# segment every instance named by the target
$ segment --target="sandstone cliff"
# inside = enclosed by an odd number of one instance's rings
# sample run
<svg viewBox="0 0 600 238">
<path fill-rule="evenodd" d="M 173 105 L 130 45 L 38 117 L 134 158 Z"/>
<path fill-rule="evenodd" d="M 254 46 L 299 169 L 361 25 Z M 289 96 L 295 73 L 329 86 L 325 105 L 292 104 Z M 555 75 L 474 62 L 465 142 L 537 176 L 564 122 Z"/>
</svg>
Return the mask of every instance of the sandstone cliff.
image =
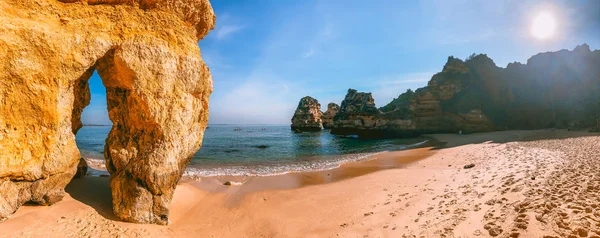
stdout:
<svg viewBox="0 0 600 238">
<path fill-rule="evenodd" d="M 200 146 L 208 117 L 208 100 L 213 88 L 209 70 L 202 60 L 197 42 L 213 28 L 216 19 L 208 0 L 62 0 L 2 0 L 0 7 L 0 219 L 5 219 L 26 201 L 48 206 L 62 199 L 65 187 L 75 173 L 80 157 L 75 141 L 75 134 L 81 126 L 80 118 L 82 110 L 89 102 L 89 90 L 87 82 L 94 70 L 98 72 L 106 89 L 109 116 L 113 124 L 105 146 L 106 166 L 111 175 L 110 184 L 112 191 L 114 212 L 121 219 L 132 222 L 165 224 L 169 222 L 169 205 L 176 185 L 186 165 Z"/>
<path fill-rule="evenodd" d="M 301 99 L 293 116 L 291 120 L 291 129 L 297 131 L 320 131 L 322 128 L 322 122 L 321 118 L 322 114 L 321 110 L 321 106 L 317 100 L 311 97 L 307 96 Z"/>
<path fill-rule="evenodd" d="M 331 130 L 331 134 L 350 135 L 358 135 L 362 138 L 371 138 L 394 137 L 400 134 L 408 136 L 413 136 L 412 131 L 416 129 L 412 121 L 404 116 L 391 113 L 387 113 L 383 112 L 377 108 L 371 93 L 358 92 L 354 89 L 349 89 L 342 103 L 339 111 L 334 118 L 334 124 Z"/>
<path fill-rule="evenodd" d="M 333 134 L 356 134 L 362 137 L 400 137 L 413 136 L 425 133 L 465 133 L 509 129 L 533 129 L 555 127 L 561 128 L 574 127 L 591 127 L 600 114 L 600 50 L 591 51 L 587 44 L 576 47 L 573 51 L 564 50 L 539 54 L 530 58 L 526 64 L 513 63 L 504 68 L 497 67 L 491 59 L 483 54 L 471 56 L 465 61 L 450 56 L 442 71 L 432 77 L 427 86 L 414 91 L 407 91 L 377 111 L 370 95 L 349 90 L 338 114 L 334 119 Z"/>
<path fill-rule="evenodd" d="M 340 109 L 339 105 L 338 105 L 334 103 L 329 103 L 328 106 L 327 110 L 321 117 L 324 129 L 331 129 L 333 126 L 333 119 L 337 113 Z"/>
</svg>

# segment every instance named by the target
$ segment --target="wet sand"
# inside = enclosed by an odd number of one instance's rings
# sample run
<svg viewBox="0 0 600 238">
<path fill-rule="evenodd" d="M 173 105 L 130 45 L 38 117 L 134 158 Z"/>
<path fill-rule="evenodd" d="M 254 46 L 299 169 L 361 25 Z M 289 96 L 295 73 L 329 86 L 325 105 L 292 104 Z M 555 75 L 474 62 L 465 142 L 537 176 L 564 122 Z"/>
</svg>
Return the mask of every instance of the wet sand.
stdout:
<svg viewBox="0 0 600 238">
<path fill-rule="evenodd" d="M 360 163 L 349 163 L 335 170 L 248 178 L 243 185 L 235 186 L 221 185 L 225 180 L 244 179 L 240 177 L 205 178 L 200 181 L 186 181 L 178 185 L 171 207 L 171 225 L 165 226 L 132 224 L 118 221 L 112 216 L 108 177 L 86 177 L 72 182 L 66 189 L 69 195 L 62 201 L 50 207 L 24 206 L 0 226 L 0 237 L 127 237 L 405 237 L 569 237 L 600 237 L 600 231 L 600 147 L 600 136 L 591 133 L 543 130 L 539 131 L 512 131 L 463 135 L 431 135 L 436 139 L 447 142 L 445 148 L 423 148 L 405 151 L 380 153 L 377 159 Z M 474 163 L 474 168 L 464 170 L 463 165 Z"/>
<path fill-rule="evenodd" d="M 402 168 L 409 164 L 427 157 L 435 153 L 433 145 L 437 142 L 429 142 L 427 147 L 401 151 L 383 152 L 374 155 L 364 161 L 343 163 L 340 167 L 328 170 L 305 172 L 293 172 L 281 175 L 267 176 L 226 176 L 204 177 L 196 180 L 195 185 L 203 190 L 211 192 L 222 192 L 239 195 L 243 195 L 248 193 L 267 190 L 292 189 L 308 186 L 326 184 L 361 176 L 381 170 Z M 227 181 L 232 182 L 237 185 L 223 186 Z"/>
</svg>

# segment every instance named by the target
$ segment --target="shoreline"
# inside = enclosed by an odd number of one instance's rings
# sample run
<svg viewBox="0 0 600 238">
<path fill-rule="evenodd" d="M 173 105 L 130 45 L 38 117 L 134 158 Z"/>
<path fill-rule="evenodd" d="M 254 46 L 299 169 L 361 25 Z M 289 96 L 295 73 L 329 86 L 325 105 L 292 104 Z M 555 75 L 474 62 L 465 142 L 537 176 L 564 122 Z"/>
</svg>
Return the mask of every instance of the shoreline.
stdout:
<svg viewBox="0 0 600 238">
<path fill-rule="evenodd" d="M 305 171 L 289 171 L 275 174 L 199 176 L 185 171 L 178 184 L 188 183 L 201 190 L 211 193 L 225 193 L 243 196 L 244 194 L 261 191 L 295 189 L 310 186 L 337 182 L 389 169 L 402 169 L 411 164 L 417 162 L 435 154 L 437 150 L 470 144 L 487 143 L 505 143 L 509 141 L 555 139 L 568 137 L 563 134 L 586 135 L 591 133 L 584 131 L 574 131 L 550 129 L 542 129 L 538 130 L 518 130 L 477 133 L 461 135 L 455 134 L 432 134 L 422 135 L 426 140 L 415 144 L 415 147 L 394 151 L 387 151 L 373 152 L 365 158 L 359 160 L 345 161 L 340 162 L 337 167 Z M 86 176 L 101 177 L 109 177 L 110 175 L 107 171 L 103 160 L 88 158 L 84 158 L 88 164 L 90 170 Z M 503 134 L 501 139 L 494 135 Z M 449 168 L 454 167 L 449 164 Z"/>
<path fill-rule="evenodd" d="M 113 215 L 108 177 L 88 177 L 73 180 L 66 188 L 67 194 L 63 200 L 52 206 L 23 206 L 5 222 L 0 223 L 1 237 L 77 237 L 81 236 L 110 237 L 121 235 L 132 237 L 174 236 L 179 237 L 238 237 L 242 234 L 248 237 L 294 237 L 300 234 L 305 237 L 421 237 L 520 237 L 565 236 L 576 234 L 600 235 L 600 227 L 592 223 L 579 222 L 587 216 L 600 218 L 600 207 L 594 207 L 595 201 L 585 199 L 600 196 L 600 189 L 595 189 L 600 180 L 592 174 L 600 168 L 599 135 L 585 132 L 539 130 L 535 131 L 510 131 L 464 135 L 430 135 L 447 144 L 434 149 L 430 147 L 387 153 L 374 160 L 341 166 L 338 172 L 269 176 L 257 177 L 239 186 L 222 185 L 222 180 L 210 179 L 181 181 L 177 186 L 171 205 L 170 226 L 134 224 L 119 221 Z M 464 169 L 464 165 L 473 163 L 476 167 Z"/>
<path fill-rule="evenodd" d="M 435 153 L 434 148 L 437 148 L 442 144 L 432 137 L 428 137 L 426 140 L 415 144 L 402 150 L 373 152 L 358 160 L 343 161 L 339 161 L 336 167 L 322 169 L 303 171 L 288 171 L 281 173 L 274 174 L 238 175 L 227 175 L 201 176 L 190 173 L 187 169 L 181 179 L 180 183 L 192 182 L 197 187 L 209 192 L 226 192 L 229 187 L 243 186 L 240 193 L 247 193 L 265 190 L 286 189 L 292 189 L 306 186 L 317 185 L 336 182 L 364 175 L 382 170 L 391 169 L 399 169 L 409 164 L 423 159 Z M 88 158 L 84 158 L 88 164 L 89 171 L 87 176 L 98 177 L 109 177 L 103 160 Z M 231 184 L 225 185 L 226 181 Z"/>
<path fill-rule="evenodd" d="M 309 162 L 304 162 L 309 165 L 312 163 L 331 163 L 334 167 L 316 167 L 306 168 L 306 170 L 293 170 L 279 171 L 271 173 L 235 174 L 202 175 L 202 168 L 197 168 L 189 164 L 182 176 L 182 180 L 188 181 L 191 180 L 199 181 L 203 179 L 224 178 L 243 178 L 266 177 L 279 176 L 298 173 L 316 173 L 339 169 L 341 167 L 353 167 L 351 164 L 367 162 L 367 161 L 379 159 L 379 157 L 385 158 L 391 156 L 387 153 L 393 153 L 428 147 L 429 148 L 439 147 L 443 144 L 439 142 L 434 138 L 422 136 L 423 141 L 412 144 L 405 145 L 403 149 L 389 151 L 391 150 L 334 155 L 323 155 L 330 157 L 341 157 L 344 159 L 325 159 L 321 161 Z M 91 170 L 86 176 L 91 176 L 108 175 L 105 164 L 103 159 L 87 157 L 83 157 Z M 388 166 L 380 169 L 388 169 L 392 167 Z M 268 167 L 273 165 L 264 165 Z M 229 168 L 224 168 L 222 169 L 226 170 Z"/>
<path fill-rule="evenodd" d="M 432 146 L 426 147 L 396 151 L 387 151 L 376 153 L 367 159 L 359 161 L 353 161 L 340 164 L 339 167 L 325 170 L 309 171 L 293 171 L 283 174 L 260 176 L 221 176 L 201 177 L 199 181 L 195 180 L 196 186 L 205 191 L 212 192 L 230 192 L 230 187 L 241 187 L 236 189 L 236 193 L 241 194 L 260 191 L 287 189 L 294 189 L 308 186 L 339 182 L 348 179 L 359 177 L 368 174 L 383 170 L 392 169 L 399 169 L 412 163 L 423 159 L 435 153 Z M 228 181 L 238 185 L 223 185 Z M 182 181 L 194 180 L 189 178 Z"/>
</svg>

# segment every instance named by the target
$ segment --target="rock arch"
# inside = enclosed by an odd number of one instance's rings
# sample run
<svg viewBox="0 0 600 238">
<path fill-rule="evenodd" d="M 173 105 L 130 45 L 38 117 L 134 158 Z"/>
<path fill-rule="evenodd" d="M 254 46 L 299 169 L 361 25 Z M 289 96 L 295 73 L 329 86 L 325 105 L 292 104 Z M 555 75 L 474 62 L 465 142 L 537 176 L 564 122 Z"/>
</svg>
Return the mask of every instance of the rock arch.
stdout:
<svg viewBox="0 0 600 238">
<path fill-rule="evenodd" d="M 212 87 L 210 72 L 202 60 L 197 43 L 214 25 L 214 15 L 208 1 L 155 1 L 158 7 L 142 9 L 139 4 L 111 6 L 120 2 L 114 1 L 99 5 L 83 3 L 63 3 L 52 0 L 8 0 L 0 5 L 0 130 L 0 219 L 6 218 L 22 204 L 29 201 L 46 205 L 59 201 L 64 194 L 64 188 L 74 174 L 80 156 L 73 136 L 81 126 L 81 112 L 90 101 L 88 81 L 94 70 L 97 70 L 107 90 L 107 104 L 113 126 L 106 141 L 105 153 L 113 198 L 113 210 L 119 218 L 131 222 L 168 224 L 168 207 L 176 185 L 186 165 L 200 146 L 208 117 L 208 102 Z M 193 18 L 182 16 L 180 6 L 189 7 L 199 4 L 204 7 L 197 10 Z"/>
</svg>

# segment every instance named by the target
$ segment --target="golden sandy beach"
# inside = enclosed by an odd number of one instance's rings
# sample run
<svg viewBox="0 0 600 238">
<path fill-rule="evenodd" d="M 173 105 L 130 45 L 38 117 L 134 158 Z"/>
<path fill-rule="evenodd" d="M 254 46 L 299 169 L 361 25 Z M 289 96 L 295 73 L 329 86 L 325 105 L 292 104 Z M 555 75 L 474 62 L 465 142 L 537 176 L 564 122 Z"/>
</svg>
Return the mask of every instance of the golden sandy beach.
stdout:
<svg viewBox="0 0 600 238">
<path fill-rule="evenodd" d="M 171 207 L 171 224 L 167 226 L 134 224 L 118 221 L 112 212 L 110 190 L 107 177 L 87 177 L 75 180 L 65 188 L 68 194 L 61 202 L 49 207 L 27 205 L 22 207 L 6 221 L 0 224 L 0 237 L 441 237 L 600 237 L 600 135 L 591 133 L 547 130 L 532 131 L 510 131 L 464 135 L 429 135 L 441 142 L 446 142 L 443 147 L 430 147 L 404 151 L 379 153 L 376 159 L 360 163 L 346 164 L 336 170 L 250 178 L 204 178 L 200 181 L 188 180 L 179 183 Z M 226 180 L 244 181 L 244 185 L 234 186 L 221 185 Z M 474 163 L 474 168 L 464 169 L 463 165 Z"/>
</svg>

